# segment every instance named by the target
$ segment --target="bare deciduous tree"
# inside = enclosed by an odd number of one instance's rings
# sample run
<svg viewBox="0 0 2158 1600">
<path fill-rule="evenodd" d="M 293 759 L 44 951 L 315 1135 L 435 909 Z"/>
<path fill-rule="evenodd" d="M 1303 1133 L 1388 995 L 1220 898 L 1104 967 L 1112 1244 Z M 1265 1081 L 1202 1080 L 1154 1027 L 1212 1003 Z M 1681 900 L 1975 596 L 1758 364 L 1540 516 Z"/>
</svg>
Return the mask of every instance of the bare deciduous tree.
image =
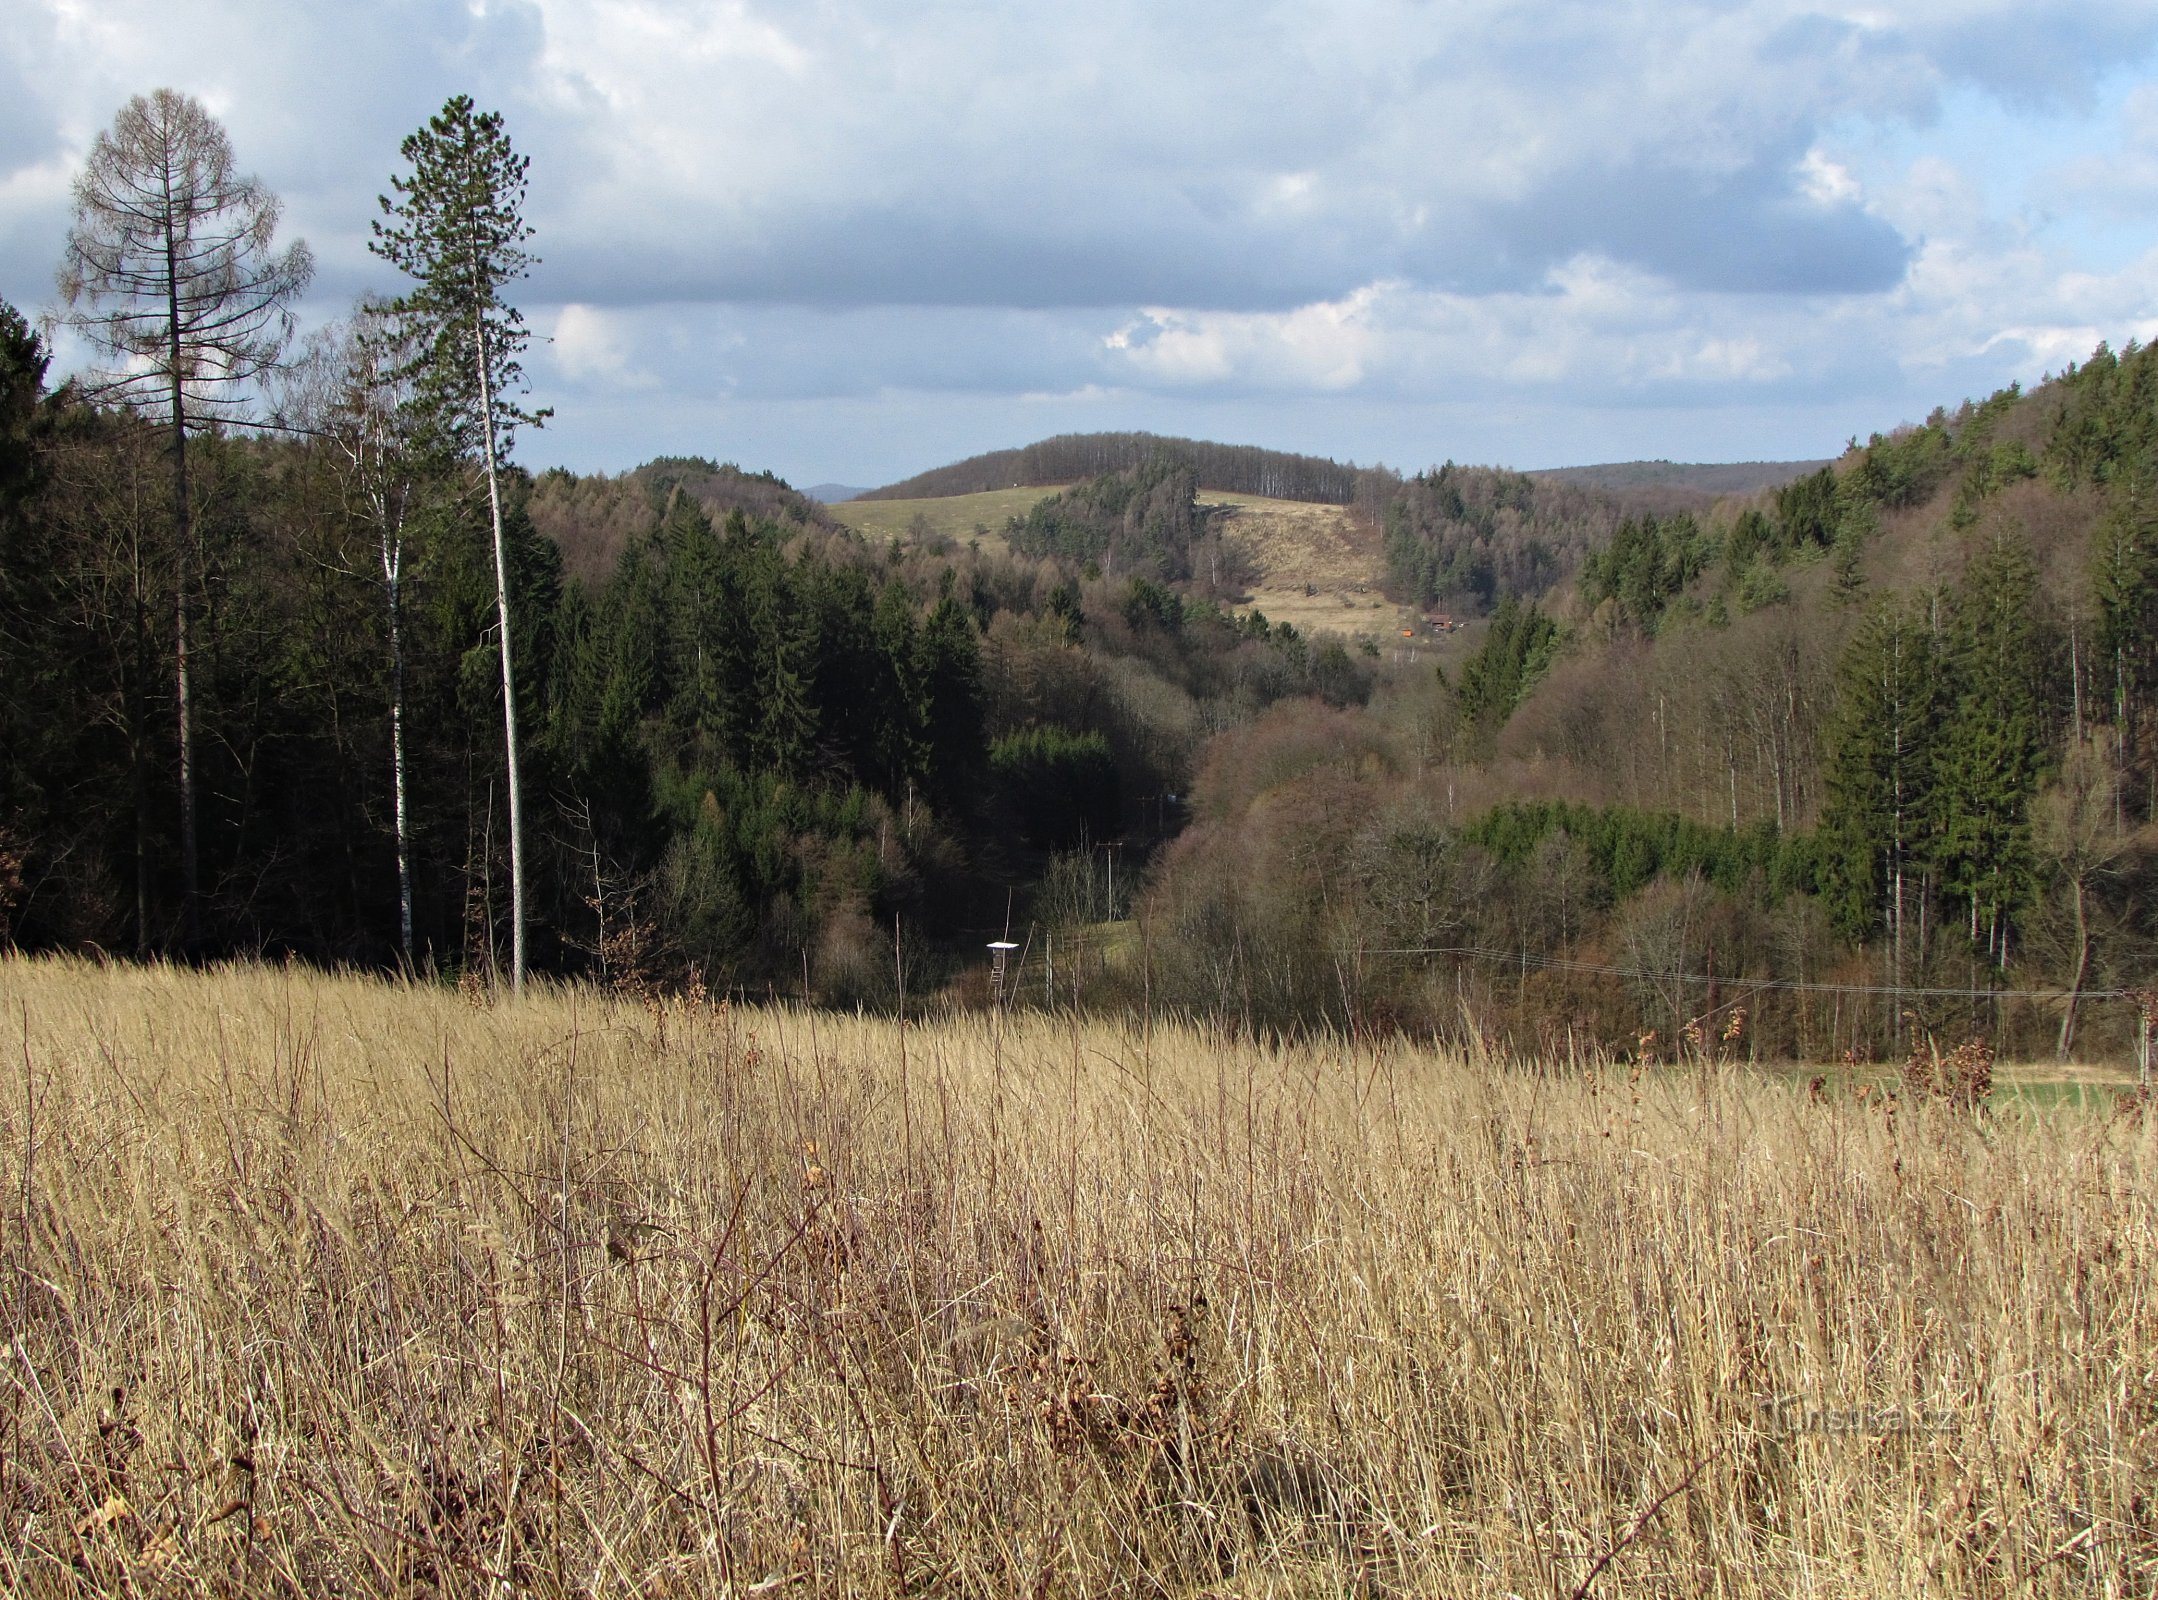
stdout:
<svg viewBox="0 0 2158 1600">
<path fill-rule="evenodd" d="M 350 318 L 317 332 L 279 386 L 279 422 L 293 430 L 324 441 L 329 446 L 346 512 L 373 535 L 377 550 L 387 629 L 393 813 L 399 893 L 400 952 L 408 972 L 416 965 L 405 729 L 404 573 L 406 524 L 423 447 L 413 439 L 412 350 L 403 324 L 380 299 L 362 298 Z"/>
<path fill-rule="evenodd" d="M 2121 861 L 2132 847 L 2131 838 L 2114 827 L 2119 806 L 2120 775 L 2099 733 L 2070 743 L 2057 784 L 2039 797 L 2034 809 L 2035 840 L 2068 916 L 2067 942 L 2071 968 L 2056 1045 L 2057 1059 L 2068 1060 L 2075 1047 L 2084 994 L 2090 980 L 2099 914 L 2100 886 L 2118 874 Z"/>
</svg>

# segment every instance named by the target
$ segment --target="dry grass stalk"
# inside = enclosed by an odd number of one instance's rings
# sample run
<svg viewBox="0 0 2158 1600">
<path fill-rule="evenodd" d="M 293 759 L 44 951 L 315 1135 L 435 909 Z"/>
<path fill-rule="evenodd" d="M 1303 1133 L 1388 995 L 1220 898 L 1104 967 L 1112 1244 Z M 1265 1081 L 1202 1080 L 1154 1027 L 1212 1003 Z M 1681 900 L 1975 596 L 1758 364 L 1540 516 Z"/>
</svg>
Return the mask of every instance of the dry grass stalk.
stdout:
<svg viewBox="0 0 2158 1600">
<path fill-rule="evenodd" d="M 864 1019 L 554 991 L 479 1010 L 442 991 L 259 968 L 196 974 L 7 959 L 0 980 L 20 1060 L 1 1095 L 0 1588 L 14 1594 L 867 1595 L 2145 1595 L 2158 1585 L 2158 1305 L 2153 1304 L 2155 1119 L 2005 1112 L 1983 1122 L 1913 1096 L 1896 1112 L 1719 1067 L 1569 1072 L 1360 1044 L 1272 1051 L 1184 1029 L 1014 1016 L 908 1026 Z"/>
</svg>

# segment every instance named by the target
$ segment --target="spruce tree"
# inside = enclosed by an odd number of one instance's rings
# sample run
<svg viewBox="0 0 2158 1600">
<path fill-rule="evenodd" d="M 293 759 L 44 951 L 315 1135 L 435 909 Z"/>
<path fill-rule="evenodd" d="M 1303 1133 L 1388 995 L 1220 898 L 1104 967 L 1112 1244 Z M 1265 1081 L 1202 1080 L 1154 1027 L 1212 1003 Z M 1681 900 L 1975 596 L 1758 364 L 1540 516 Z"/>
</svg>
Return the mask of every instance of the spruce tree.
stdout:
<svg viewBox="0 0 2158 1600">
<path fill-rule="evenodd" d="M 2132 479 L 2115 485 L 2108 508 L 2092 540 L 2092 588 L 2098 614 L 2097 644 L 2111 707 L 2112 745 L 2119 793 L 2129 788 L 2125 781 L 2138 764 L 2141 730 L 2146 722 L 2153 688 L 2158 686 L 2158 499 L 2146 485 Z"/>
<path fill-rule="evenodd" d="M 926 765 L 923 697 L 920 684 L 919 630 L 912 597 L 897 577 L 890 577 L 880 591 L 871 622 L 873 645 L 879 664 L 875 690 L 878 716 L 874 747 L 874 771 L 887 796 L 897 803 L 909 783 Z"/>
<path fill-rule="evenodd" d="M 805 637 L 804 612 L 792 593 L 791 575 L 775 554 L 763 566 L 749 595 L 750 631 L 755 643 L 753 703 L 759 712 L 753 751 L 761 767 L 795 778 L 808 769 L 818 728 L 817 708 L 812 698 L 813 640 Z"/>
<path fill-rule="evenodd" d="M 2033 894 L 2035 870 L 2029 815 L 2043 760 L 2044 652 L 2032 601 L 2038 578 L 2029 550 L 2020 540 L 2001 540 L 1974 558 L 1955 597 L 1943 667 L 1953 692 L 1934 752 L 1938 831 L 1934 851 L 1941 885 L 1967 913 L 1969 936 L 2003 967 L 2011 954 L 2011 924 Z"/>
<path fill-rule="evenodd" d="M 1923 614 L 1907 604 L 1881 602 L 1870 611 L 1839 662 L 1837 702 L 1826 740 L 1826 800 L 1819 832 L 1822 877 L 1831 914 L 1845 935 L 1860 939 L 1879 929 L 1887 934 L 1898 982 L 1913 950 L 1907 933 L 1927 890 L 1927 865 L 1936 803 L 1933 749 L 1941 718 L 1934 638 Z"/>
<path fill-rule="evenodd" d="M 726 720 L 730 710 L 726 647 L 730 634 L 727 613 L 733 588 L 720 538 L 709 517 L 694 500 L 674 490 L 670 495 L 655 542 L 664 560 L 664 603 L 673 694 L 668 710 L 685 757 L 694 764 L 717 763 L 725 746 Z"/>
<path fill-rule="evenodd" d="M 916 680 L 921 697 L 927 774 L 934 797 L 948 813 L 965 809 L 968 788 L 978 775 L 985 755 L 984 713 L 979 642 L 971 615 L 957 598 L 955 575 L 947 568 L 940 586 L 940 597 L 919 632 Z"/>
</svg>

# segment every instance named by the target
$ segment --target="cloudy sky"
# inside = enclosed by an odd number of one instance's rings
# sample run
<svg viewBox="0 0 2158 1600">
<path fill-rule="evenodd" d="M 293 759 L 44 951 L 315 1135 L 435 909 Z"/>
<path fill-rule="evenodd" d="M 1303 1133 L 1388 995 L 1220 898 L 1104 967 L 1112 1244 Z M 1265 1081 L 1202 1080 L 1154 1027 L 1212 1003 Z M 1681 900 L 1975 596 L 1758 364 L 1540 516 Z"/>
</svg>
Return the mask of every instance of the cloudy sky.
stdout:
<svg viewBox="0 0 2158 1600">
<path fill-rule="evenodd" d="M 1790 0 L 1150 0 L 10 0 L 0 11 L 0 299 L 45 307 L 81 155 L 129 94 L 171 85 L 207 103 L 321 260 L 308 314 L 327 319 L 394 277 L 364 246 L 402 136 L 458 90 L 499 111 L 533 167 L 529 212 L 542 262 L 524 288 L 534 400 L 558 415 L 519 445 L 527 464 L 620 470 L 656 453 L 697 452 L 811 482 L 878 483 L 964 454 L 1075 429 L 1145 427 L 1417 468 L 1446 458 L 1536 466 L 1639 457 L 1715 460 L 1831 455 L 1846 440 L 2158 329 L 2158 5 L 2149 0 L 1861 0 L 1841 7 Z"/>
</svg>

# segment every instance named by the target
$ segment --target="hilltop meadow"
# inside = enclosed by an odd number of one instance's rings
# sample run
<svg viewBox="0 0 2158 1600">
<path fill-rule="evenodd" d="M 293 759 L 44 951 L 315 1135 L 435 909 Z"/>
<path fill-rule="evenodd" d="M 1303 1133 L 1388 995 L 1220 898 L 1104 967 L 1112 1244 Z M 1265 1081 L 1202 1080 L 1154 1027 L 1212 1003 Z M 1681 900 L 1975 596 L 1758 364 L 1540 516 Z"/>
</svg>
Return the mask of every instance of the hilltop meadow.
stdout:
<svg viewBox="0 0 2158 1600">
<path fill-rule="evenodd" d="M 205 970 L 0 960 L 12 1069 L 0 1079 L 0 1294 L 10 1332 L 0 1396 L 0 1586 L 17 1595 L 1747 1596 L 2144 1595 L 2158 1582 L 2158 1305 L 2152 1297 L 2158 1121 L 2149 1110 L 1971 1104 L 1984 1062 L 1955 1057 L 1887 1092 L 1764 1076 L 1705 1055 L 1683 1068 L 1335 1037 L 1273 1047 L 1207 1027 L 1047 1013 L 962 1013 L 927 1022 L 542 985 L 493 1005 L 438 988 L 261 966 Z"/>
</svg>

